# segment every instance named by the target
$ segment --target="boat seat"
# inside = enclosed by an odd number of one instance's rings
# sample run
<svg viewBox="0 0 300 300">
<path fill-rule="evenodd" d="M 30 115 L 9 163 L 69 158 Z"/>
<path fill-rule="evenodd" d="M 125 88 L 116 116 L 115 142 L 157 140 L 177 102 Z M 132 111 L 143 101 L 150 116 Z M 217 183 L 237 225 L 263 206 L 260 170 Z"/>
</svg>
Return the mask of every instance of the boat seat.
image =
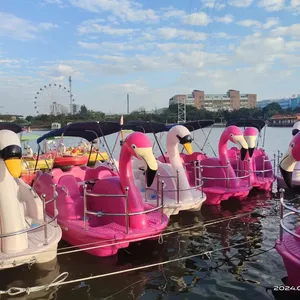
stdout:
<svg viewBox="0 0 300 300">
<path fill-rule="evenodd" d="M 69 219 L 81 219 L 83 215 L 83 209 L 84 205 L 83 200 L 83 196 L 81 195 L 79 186 L 77 181 L 73 175 L 63 175 L 59 180 L 58 184 L 58 188 L 66 193 L 65 201 L 65 205 L 62 206 L 65 211 L 61 214 L 65 216 Z M 59 204 L 58 202 L 58 206 L 59 208 Z"/>
<path fill-rule="evenodd" d="M 90 168 L 86 171 L 84 180 L 86 181 L 98 179 L 102 179 L 110 177 L 115 176 L 115 172 L 113 172 L 110 168 L 106 166 L 101 165 L 95 168 Z"/>
<path fill-rule="evenodd" d="M 52 168 L 51 174 L 55 182 L 55 183 L 59 183 L 58 182 L 60 178 L 64 173 L 60 168 L 54 168 L 53 170 Z"/>
</svg>

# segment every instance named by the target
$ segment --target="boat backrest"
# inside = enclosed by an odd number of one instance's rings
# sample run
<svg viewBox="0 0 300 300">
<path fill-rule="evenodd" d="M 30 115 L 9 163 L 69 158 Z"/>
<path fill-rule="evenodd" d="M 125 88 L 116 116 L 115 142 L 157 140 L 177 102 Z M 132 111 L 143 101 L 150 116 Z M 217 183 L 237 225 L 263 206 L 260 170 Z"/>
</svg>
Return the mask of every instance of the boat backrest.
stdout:
<svg viewBox="0 0 300 300">
<path fill-rule="evenodd" d="M 53 170 L 52 168 L 51 174 L 55 183 L 58 183 L 59 179 L 64 173 L 60 168 L 54 168 Z"/>
<path fill-rule="evenodd" d="M 65 188 L 67 193 L 74 199 L 75 198 L 81 197 L 81 196 L 77 180 L 75 178 L 73 175 L 64 175 L 60 177 L 58 182 L 58 186 Z"/>
</svg>

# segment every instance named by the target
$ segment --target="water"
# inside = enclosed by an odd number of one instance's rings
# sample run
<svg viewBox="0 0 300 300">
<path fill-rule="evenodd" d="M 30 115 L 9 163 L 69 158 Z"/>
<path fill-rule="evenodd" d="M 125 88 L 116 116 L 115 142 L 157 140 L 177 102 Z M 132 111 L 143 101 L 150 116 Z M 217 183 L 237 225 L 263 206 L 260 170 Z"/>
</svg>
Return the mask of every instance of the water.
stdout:
<svg viewBox="0 0 300 300">
<path fill-rule="evenodd" d="M 82 252 L 58 256 L 58 260 L 43 267 L 47 270 L 40 270 L 34 265 L 30 268 L 24 266 L 9 270 L 1 271 L 0 289 L 6 289 L 13 286 L 24 287 L 48 284 L 63 272 L 69 272 L 68 280 L 117 271 L 170 260 L 219 248 L 229 248 L 212 253 L 211 257 L 201 255 L 193 258 L 164 265 L 88 281 L 80 282 L 27 295 L 8 297 L 3 295 L 3 299 L 72 299 L 76 300 L 89 299 L 93 300 L 100 299 L 134 299 L 147 300 L 180 299 L 184 300 L 203 299 L 241 299 L 245 300 L 261 299 L 286 299 L 287 295 L 282 293 L 276 294 L 272 291 L 274 285 L 282 285 L 286 272 L 281 258 L 274 248 L 274 245 L 279 233 L 279 204 L 277 200 L 273 200 L 271 194 L 261 194 L 253 192 L 245 202 L 225 201 L 221 208 L 203 206 L 201 212 L 186 212 L 172 218 L 169 227 L 174 233 L 164 237 L 162 245 L 155 241 L 143 241 L 139 243 L 132 244 L 129 248 L 120 250 L 117 256 L 106 258 L 95 257 Z M 285 152 L 291 137 L 291 128 L 267 128 L 265 148 L 270 156 L 278 150 Z M 203 223 L 254 211 L 258 211 L 247 216 L 221 222 L 204 227 Z M 209 140 L 216 152 L 219 137 L 224 128 L 215 128 L 212 132 Z M 205 139 L 202 133 L 196 133 L 195 138 L 201 146 Z M 195 229 L 178 232 L 179 229 L 187 228 L 191 224 L 199 226 Z M 236 247 L 229 246 L 247 241 L 253 241 L 248 244 Z M 107 139 L 109 144 L 113 144 L 115 137 L 110 135 Z M 209 146 L 204 149 L 208 154 L 212 155 L 212 151 Z M 69 245 L 62 241 L 58 247 L 68 247 Z M 205 129 L 206 134 L 210 129 Z"/>
</svg>

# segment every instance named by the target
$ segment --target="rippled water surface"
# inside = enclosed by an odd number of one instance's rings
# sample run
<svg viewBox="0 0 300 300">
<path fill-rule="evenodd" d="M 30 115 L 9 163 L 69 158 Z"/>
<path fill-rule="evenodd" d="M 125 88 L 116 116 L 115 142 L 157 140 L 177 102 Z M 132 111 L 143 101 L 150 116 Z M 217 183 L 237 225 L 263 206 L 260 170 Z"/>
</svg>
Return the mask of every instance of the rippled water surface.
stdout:
<svg viewBox="0 0 300 300">
<path fill-rule="evenodd" d="M 292 299 L 292 295 L 280 293 L 274 294 L 273 285 L 282 285 L 286 272 L 281 258 L 274 248 L 279 232 L 279 203 L 272 194 L 263 194 L 253 191 L 246 201 L 226 201 L 219 207 L 202 206 L 201 212 L 186 212 L 172 217 L 162 241 L 144 241 L 133 244 L 128 248 L 120 250 L 117 256 L 106 258 L 95 257 L 82 252 L 59 255 L 56 261 L 43 266 L 44 270 L 40 270 L 35 266 L 24 266 L 14 269 L 1 271 L 0 289 L 6 289 L 13 286 L 24 287 L 48 284 L 63 272 L 69 272 L 68 280 L 125 270 L 158 263 L 156 266 L 91 280 L 86 280 L 43 291 L 10 297 L 4 296 L 0 297 L 12 299 L 121 299 L 161 300 L 166 299 L 231 299 L 256 300 L 273 299 Z M 291 138 L 291 128 L 267 128 L 265 149 L 270 156 L 278 150 L 285 151 Z M 216 152 L 218 140 L 223 128 L 215 128 L 210 135 L 210 143 Z M 195 139 L 200 146 L 206 138 L 201 133 L 195 133 Z M 214 152 L 207 146 L 204 150 L 212 156 Z M 70 247 L 66 242 L 60 242 L 59 247 Z M 107 138 L 109 144 L 113 144 L 115 136 Z M 292 219 L 291 223 L 296 223 L 297 219 Z M 203 254 L 210 250 L 211 254 Z M 296 206 L 300 203 L 296 200 Z M 294 198 L 292 193 L 289 197 Z M 206 129 L 206 134 L 210 131 Z"/>
</svg>

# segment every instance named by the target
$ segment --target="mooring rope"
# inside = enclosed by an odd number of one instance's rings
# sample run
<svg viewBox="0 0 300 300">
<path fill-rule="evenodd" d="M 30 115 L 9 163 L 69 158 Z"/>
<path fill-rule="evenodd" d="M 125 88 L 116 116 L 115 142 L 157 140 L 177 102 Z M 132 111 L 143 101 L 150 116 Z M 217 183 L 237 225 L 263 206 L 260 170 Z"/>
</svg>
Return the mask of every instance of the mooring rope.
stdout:
<svg viewBox="0 0 300 300">
<path fill-rule="evenodd" d="M 8 295 L 13 296 L 25 293 L 29 295 L 30 293 L 45 290 L 46 292 L 49 288 L 53 287 L 66 285 L 84 281 L 87 281 L 100 278 L 132 272 L 145 269 L 164 265 L 180 261 L 194 258 L 198 256 L 205 255 L 209 256 L 213 253 L 218 252 L 225 250 L 229 248 L 233 248 L 244 245 L 249 244 L 255 241 L 260 241 L 262 238 L 255 238 L 241 243 L 237 243 L 232 245 L 198 253 L 160 262 L 122 270 L 112 272 L 103 274 L 93 275 L 88 277 L 84 277 L 67 281 L 65 281 L 69 274 L 68 272 L 64 272 L 56 278 L 49 284 L 38 286 L 24 288 L 16 287 L 12 287 L 7 290 L 0 290 L 0 295 Z"/>
</svg>

